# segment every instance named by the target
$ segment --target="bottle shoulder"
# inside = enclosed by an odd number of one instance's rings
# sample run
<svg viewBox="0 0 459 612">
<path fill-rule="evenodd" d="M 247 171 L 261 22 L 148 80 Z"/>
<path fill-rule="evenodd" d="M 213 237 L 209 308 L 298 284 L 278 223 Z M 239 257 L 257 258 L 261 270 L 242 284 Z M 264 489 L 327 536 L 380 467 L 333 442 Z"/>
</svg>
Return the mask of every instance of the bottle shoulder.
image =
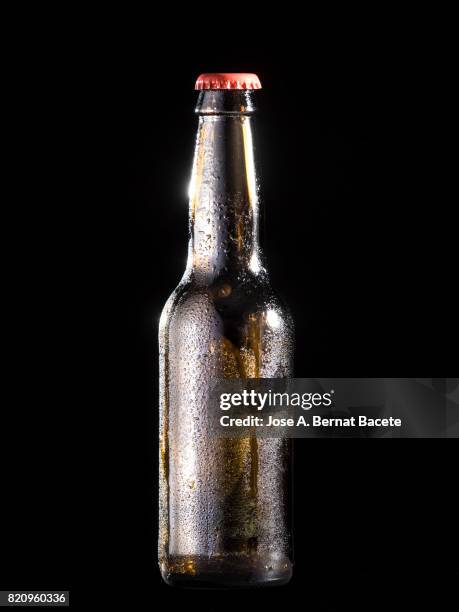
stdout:
<svg viewBox="0 0 459 612">
<path fill-rule="evenodd" d="M 293 320 L 289 309 L 277 293 L 272 287 L 268 275 L 246 275 L 240 278 L 221 277 L 213 279 L 208 283 L 200 281 L 190 275 L 182 280 L 167 300 L 162 312 L 160 322 L 160 330 L 172 319 L 178 317 L 192 320 L 198 312 L 206 312 L 210 316 L 218 316 L 221 320 L 232 319 L 246 319 L 251 316 L 262 316 L 274 326 L 278 324 L 288 328 L 293 331 Z"/>
</svg>

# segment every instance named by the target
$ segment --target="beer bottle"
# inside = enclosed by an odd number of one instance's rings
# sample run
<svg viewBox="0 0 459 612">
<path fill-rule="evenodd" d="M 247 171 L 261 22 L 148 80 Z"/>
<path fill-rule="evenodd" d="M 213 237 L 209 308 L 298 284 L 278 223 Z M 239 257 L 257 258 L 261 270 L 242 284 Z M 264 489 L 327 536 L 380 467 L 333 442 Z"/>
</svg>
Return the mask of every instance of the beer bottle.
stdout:
<svg viewBox="0 0 459 612">
<path fill-rule="evenodd" d="M 190 188 L 188 263 L 182 280 L 165 305 L 160 320 L 160 488 L 159 511 L 159 565 L 164 580 L 171 585 L 224 587 L 276 585 L 288 582 L 292 571 L 290 509 L 290 441 L 282 438 L 217 438 L 209 436 L 207 412 L 211 385 L 219 378 L 275 378 L 292 376 L 293 325 L 290 317 L 271 287 L 259 240 L 259 193 L 252 140 L 253 103 L 254 91 L 262 86 L 254 73 L 202 74 L 196 81 L 196 89 L 200 91 L 196 110 L 199 120 Z"/>
</svg>

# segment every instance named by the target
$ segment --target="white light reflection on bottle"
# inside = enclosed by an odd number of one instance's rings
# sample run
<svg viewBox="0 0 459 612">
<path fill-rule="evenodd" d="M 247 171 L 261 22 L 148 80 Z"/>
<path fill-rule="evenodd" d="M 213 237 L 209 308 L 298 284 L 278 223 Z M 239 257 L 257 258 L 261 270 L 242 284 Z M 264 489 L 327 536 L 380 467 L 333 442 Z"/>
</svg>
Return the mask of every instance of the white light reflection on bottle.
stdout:
<svg viewBox="0 0 459 612">
<path fill-rule="evenodd" d="M 269 326 L 274 329 L 279 327 L 281 322 L 280 318 L 278 314 L 275 310 L 269 309 L 266 314 L 266 320 Z"/>
<path fill-rule="evenodd" d="M 251 256 L 249 264 L 251 271 L 255 273 L 255 274 L 260 272 L 261 268 L 260 261 L 258 254 L 255 250 L 254 250 Z"/>
</svg>

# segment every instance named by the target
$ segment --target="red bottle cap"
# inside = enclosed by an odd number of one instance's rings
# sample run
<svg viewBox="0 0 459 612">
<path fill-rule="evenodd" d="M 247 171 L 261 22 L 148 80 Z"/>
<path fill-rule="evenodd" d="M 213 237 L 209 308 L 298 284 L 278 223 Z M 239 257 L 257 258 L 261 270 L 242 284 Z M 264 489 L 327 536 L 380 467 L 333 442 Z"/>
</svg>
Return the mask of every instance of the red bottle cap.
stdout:
<svg viewBox="0 0 459 612">
<path fill-rule="evenodd" d="M 195 90 L 202 90 L 206 89 L 219 90 L 223 89 L 232 90 L 245 90 L 250 89 L 252 90 L 261 89 L 261 84 L 257 75 L 252 73 L 203 73 L 197 79 L 195 85 Z"/>
</svg>

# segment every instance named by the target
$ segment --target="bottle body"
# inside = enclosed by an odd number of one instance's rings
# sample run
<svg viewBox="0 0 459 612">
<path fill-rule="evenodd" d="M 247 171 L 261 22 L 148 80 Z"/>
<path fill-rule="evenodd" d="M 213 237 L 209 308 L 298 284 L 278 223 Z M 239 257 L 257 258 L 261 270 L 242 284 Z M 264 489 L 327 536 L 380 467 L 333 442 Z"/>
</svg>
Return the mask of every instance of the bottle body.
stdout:
<svg viewBox="0 0 459 612">
<path fill-rule="evenodd" d="M 214 380 L 225 378 L 275 378 L 292 376 L 293 328 L 291 318 L 271 288 L 258 243 L 258 198 L 253 162 L 249 116 L 239 113 L 201 115 L 196 148 L 190 204 L 190 246 L 188 267 L 181 282 L 166 304 L 160 320 L 160 478 L 159 560 L 162 577 L 170 584 L 189 586 L 257 586 L 286 583 L 291 575 L 290 472 L 291 456 L 290 439 L 247 438 L 211 437 L 207 420 L 207 404 Z M 213 95 L 208 92 L 204 107 Z"/>
</svg>

